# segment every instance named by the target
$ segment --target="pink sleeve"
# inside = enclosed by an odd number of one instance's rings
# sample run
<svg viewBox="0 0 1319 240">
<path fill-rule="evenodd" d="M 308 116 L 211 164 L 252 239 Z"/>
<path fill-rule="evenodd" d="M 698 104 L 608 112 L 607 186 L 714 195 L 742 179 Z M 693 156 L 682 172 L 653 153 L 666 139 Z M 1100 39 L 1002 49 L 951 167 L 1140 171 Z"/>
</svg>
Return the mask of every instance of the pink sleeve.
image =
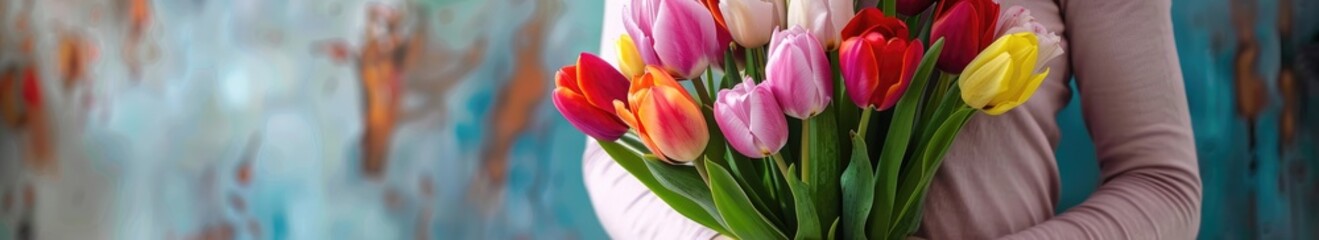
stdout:
<svg viewBox="0 0 1319 240">
<path fill-rule="evenodd" d="M 1061 5 L 1070 46 L 1072 69 L 1077 82 L 1084 116 L 1098 154 L 1103 184 L 1085 202 L 1043 223 L 1007 237 L 1011 239 L 1191 239 L 1196 236 L 1200 220 L 1201 186 L 1185 91 L 1172 31 L 1169 0 L 1062 0 Z"/>
</svg>

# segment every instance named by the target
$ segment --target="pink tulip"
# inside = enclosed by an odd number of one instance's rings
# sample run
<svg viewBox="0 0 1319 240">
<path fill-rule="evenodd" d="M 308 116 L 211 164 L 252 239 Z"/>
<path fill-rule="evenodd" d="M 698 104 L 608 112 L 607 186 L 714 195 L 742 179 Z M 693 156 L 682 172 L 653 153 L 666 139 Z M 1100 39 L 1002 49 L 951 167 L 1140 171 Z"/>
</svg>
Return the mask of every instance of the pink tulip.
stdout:
<svg viewBox="0 0 1319 240">
<path fill-rule="evenodd" d="M 750 77 L 732 89 L 726 89 L 719 92 L 718 99 L 714 105 L 714 119 L 727 139 L 729 145 L 743 155 L 754 158 L 765 158 L 771 154 L 776 153 L 786 144 L 788 136 L 787 122 L 777 100 L 770 89 L 764 85 L 755 85 Z"/>
<path fill-rule="evenodd" d="M 777 31 L 773 34 L 768 55 L 768 61 L 765 68 L 766 82 L 774 93 L 779 101 L 786 115 L 801 119 L 805 119 L 821 113 L 830 102 L 833 91 L 832 74 L 829 63 L 824 52 L 824 47 L 819 40 L 800 26 L 794 26 L 786 31 Z"/>
<path fill-rule="evenodd" d="M 647 65 L 663 66 L 671 76 L 683 79 L 691 79 L 697 77 L 718 58 L 722 49 L 719 45 L 714 16 L 699 2 L 692 0 L 634 0 L 623 13 L 624 25 Z"/>
<path fill-rule="evenodd" d="M 629 86 L 628 80 L 608 63 L 596 56 L 588 53 L 581 53 L 575 66 L 565 66 L 557 72 L 555 81 L 556 87 L 552 95 L 553 104 L 567 120 L 571 124 L 589 136 L 606 141 L 615 141 L 629 130 L 623 121 L 617 117 L 613 101 L 626 99 Z"/>
</svg>

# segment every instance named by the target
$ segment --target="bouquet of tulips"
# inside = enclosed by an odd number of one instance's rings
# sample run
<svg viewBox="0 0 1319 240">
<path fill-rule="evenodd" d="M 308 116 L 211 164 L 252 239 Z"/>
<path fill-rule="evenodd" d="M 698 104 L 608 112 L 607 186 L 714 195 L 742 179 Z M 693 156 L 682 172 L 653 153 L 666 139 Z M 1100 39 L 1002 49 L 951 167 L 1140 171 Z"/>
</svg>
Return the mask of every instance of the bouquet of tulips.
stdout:
<svg viewBox="0 0 1319 240">
<path fill-rule="evenodd" d="M 1027 101 L 1048 73 L 1043 64 L 1062 54 L 1058 36 L 1037 23 L 1023 7 L 1011 7 L 1001 12 L 998 4 L 989 0 L 770 0 L 633 0 L 622 12 L 627 34 L 620 37 L 617 69 L 593 54 L 582 53 L 575 64 L 558 71 L 552 101 L 568 122 L 595 139 L 612 158 L 681 215 L 727 236 L 744 239 L 902 239 L 916 231 L 926 190 L 954 138 L 970 117 L 1000 115 Z"/>
</svg>

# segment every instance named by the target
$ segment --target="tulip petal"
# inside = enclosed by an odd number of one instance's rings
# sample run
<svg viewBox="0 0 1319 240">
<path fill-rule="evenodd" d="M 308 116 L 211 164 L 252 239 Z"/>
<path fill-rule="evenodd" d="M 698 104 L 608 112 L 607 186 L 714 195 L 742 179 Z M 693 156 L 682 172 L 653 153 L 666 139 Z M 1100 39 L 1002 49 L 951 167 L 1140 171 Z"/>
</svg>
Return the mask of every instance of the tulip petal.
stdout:
<svg viewBox="0 0 1319 240">
<path fill-rule="evenodd" d="M 924 49 L 920 41 L 917 40 L 907 46 L 902 56 L 902 64 L 901 75 L 898 84 L 895 84 L 888 88 L 884 98 L 877 109 L 882 110 L 890 108 L 895 105 L 910 85 L 912 81 L 924 53 Z"/>
<path fill-rule="evenodd" d="M 966 76 L 958 81 L 961 88 L 962 98 L 969 106 L 979 109 L 986 109 L 995 107 L 990 105 L 994 98 L 1006 91 L 1003 85 L 1006 79 L 1011 63 L 1011 58 L 1009 54 L 1003 53 L 995 56 L 982 67 L 976 68 Z"/>
<path fill-rule="evenodd" d="M 649 136 L 670 160 L 685 162 L 696 159 L 704 150 L 709 138 L 707 126 L 699 107 L 678 89 L 662 86 L 658 86 L 651 89 L 651 93 L 648 101 L 643 101 L 638 108 L 637 116 L 642 125 L 656 127 L 648 129 Z"/>
<path fill-rule="evenodd" d="M 907 39 L 909 32 L 905 22 L 894 17 L 886 16 L 879 9 L 872 7 L 867 7 L 859 12 L 845 25 L 840 34 L 843 39 L 847 39 L 861 36 L 867 33 L 878 33 L 888 38 L 895 38 Z"/>
<path fill-rule="evenodd" d="M 853 103 L 862 108 L 869 107 L 869 101 L 873 92 L 878 83 L 877 63 L 874 55 L 868 42 L 861 38 L 851 38 L 843 42 L 840 51 L 840 68 L 844 81 L 845 89 Z"/>
<path fill-rule="evenodd" d="M 750 48 L 754 48 L 763 46 L 769 42 L 773 30 L 781 24 L 778 19 L 779 17 L 774 15 L 774 11 L 777 11 L 779 7 L 773 2 L 762 0 L 731 0 L 721 2 L 719 7 L 725 17 L 725 20 L 728 25 L 728 29 L 733 39 L 743 46 Z"/>
<path fill-rule="evenodd" d="M 777 100 L 769 88 L 761 86 L 757 86 L 748 93 L 749 98 L 745 104 L 749 105 L 750 121 L 750 127 L 759 150 L 764 153 L 776 153 L 787 144 L 788 132 L 788 128 L 786 120 Z"/>
<path fill-rule="evenodd" d="M 616 44 L 619 50 L 619 67 L 620 69 L 628 79 L 633 79 L 643 74 L 644 72 L 645 63 L 637 49 L 635 44 L 630 36 L 626 34 L 622 34 Z"/>
<path fill-rule="evenodd" d="M 738 109 L 744 109 L 740 103 L 745 100 L 742 96 L 738 95 L 734 97 L 725 97 L 724 95 L 734 90 L 722 90 L 720 100 L 716 102 L 714 109 L 714 115 L 716 123 L 727 140 L 729 146 L 743 155 L 752 158 L 764 158 L 765 156 L 759 151 L 754 143 L 754 138 L 751 133 L 752 129 L 744 117 L 738 113 Z M 731 98 L 739 98 L 735 100 Z"/>
<path fill-rule="evenodd" d="M 599 57 L 589 53 L 583 53 L 579 55 L 576 69 L 577 71 L 577 85 L 580 89 L 580 93 L 586 97 L 592 105 L 607 109 L 615 99 L 626 99 L 629 86 L 629 81 L 608 63 Z M 615 114 L 611 110 L 610 114 Z"/>
<path fill-rule="evenodd" d="M 581 92 L 577 82 L 577 73 L 576 66 L 570 65 L 562 68 L 556 72 L 555 81 L 556 87 L 562 87 L 567 88 L 571 91 L 577 93 Z"/>
<path fill-rule="evenodd" d="M 651 138 L 647 129 L 638 119 L 638 114 L 627 108 L 623 101 L 615 101 L 614 105 L 619 118 L 621 120 L 629 126 L 636 130 L 638 137 L 642 140 L 644 145 L 659 159 L 664 161 L 668 161 L 664 154 Z M 638 95 L 649 96 L 649 90 L 644 90 L 636 93 Z M 640 103 L 646 100 L 629 103 L 632 106 L 642 106 Z"/>
<path fill-rule="evenodd" d="M 556 107 L 569 123 L 580 130 L 587 135 L 599 139 L 607 141 L 614 141 L 621 137 L 629 128 L 618 118 L 613 114 L 604 110 L 591 105 L 585 97 L 563 87 L 558 87 L 552 95 L 552 101 Z"/>
<path fill-rule="evenodd" d="M 653 30 L 655 52 L 669 72 L 682 79 L 691 79 L 699 76 L 709 65 L 710 59 L 709 55 L 716 47 L 714 42 L 716 37 L 712 16 L 698 2 L 687 0 L 662 0 Z"/>
</svg>

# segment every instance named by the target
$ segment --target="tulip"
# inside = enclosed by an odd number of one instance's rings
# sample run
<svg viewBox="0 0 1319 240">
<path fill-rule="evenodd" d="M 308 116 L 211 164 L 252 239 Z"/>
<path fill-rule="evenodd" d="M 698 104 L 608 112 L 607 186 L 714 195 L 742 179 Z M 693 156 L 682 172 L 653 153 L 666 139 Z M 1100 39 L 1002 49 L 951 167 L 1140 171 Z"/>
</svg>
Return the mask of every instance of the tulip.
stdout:
<svg viewBox="0 0 1319 240">
<path fill-rule="evenodd" d="M 885 16 L 877 8 L 866 8 L 857 14 L 844 29 L 842 35 L 846 38 L 840 49 L 840 68 L 848 95 L 857 106 L 864 108 L 873 106 L 880 110 L 884 110 L 893 106 L 906 90 L 924 53 L 923 44 L 918 40 L 906 40 L 908 29 L 903 21 L 893 17 Z"/>
<path fill-rule="evenodd" d="M 944 47 L 936 65 L 940 70 L 956 74 L 960 73 L 977 54 L 994 40 L 997 21 L 999 14 L 999 6 L 991 0 L 948 0 L 940 2 L 936 10 L 938 18 L 932 25 L 930 40 L 944 38 Z"/>
<path fill-rule="evenodd" d="M 628 131 L 628 127 L 617 117 L 613 104 L 614 100 L 625 99 L 629 82 L 626 78 L 602 59 L 589 53 L 581 53 L 575 66 L 562 67 L 557 73 L 555 81 L 556 87 L 552 95 L 552 99 L 555 106 L 564 117 L 574 126 L 589 136 L 606 141 L 615 141 Z"/>
<path fill-rule="evenodd" d="M 965 70 L 964 75 L 958 83 L 961 89 L 961 96 L 968 106 L 978 109 L 990 115 L 1000 115 L 1026 102 L 1034 93 L 1048 73 L 1048 68 L 1037 75 L 1035 69 L 1037 63 L 1038 45 L 1038 39 L 1034 33 L 1024 32 L 1006 35 L 995 41 L 972 61 Z"/>
<path fill-rule="evenodd" d="M 1039 58 L 1037 62 L 1036 70 L 1040 69 L 1051 60 L 1061 56 L 1064 52 L 1060 43 L 1061 39 L 1056 33 L 1051 32 L 1031 15 L 1029 10 L 1019 6 L 1012 6 L 1003 12 L 999 20 L 997 33 L 996 37 L 1001 37 L 1009 34 L 1021 32 L 1031 32 L 1035 34 L 1039 41 Z"/>
<path fill-rule="evenodd" d="M 622 34 L 619 38 L 616 44 L 619 49 L 619 67 L 629 80 L 638 77 L 643 73 L 644 73 L 645 63 L 637 49 L 631 37 L 626 34 Z"/>
<path fill-rule="evenodd" d="M 613 101 L 616 111 L 623 122 L 635 129 L 643 142 L 660 160 L 671 162 L 689 162 L 700 156 L 709 140 L 709 134 L 705 120 L 699 106 L 687 91 L 663 70 L 650 65 L 642 77 L 634 80 L 628 92 L 626 105 L 622 100 Z"/>
<path fill-rule="evenodd" d="M 724 17 L 719 7 L 720 0 L 701 0 L 703 5 L 711 14 L 715 22 L 716 28 L 716 45 L 717 51 L 711 56 L 714 60 L 710 64 L 715 68 L 722 69 L 724 63 L 723 54 L 725 52 L 729 49 L 729 43 L 734 41 L 730 33 Z"/>
<path fill-rule="evenodd" d="M 853 0 L 795 0 L 788 3 L 787 18 L 787 22 L 790 29 L 793 26 L 801 26 L 810 31 L 812 35 L 831 49 L 836 48 L 840 41 L 840 37 L 839 32 L 854 14 Z"/>
<path fill-rule="evenodd" d="M 783 9 L 785 4 L 782 0 L 726 0 L 718 4 L 728 25 L 728 29 L 733 39 L 742 46 L 750 48 L 762 47 L 769 42 L 773 31 L 783 25 L 785 18 Z"/>
<path fill-rule="evenodd" d="M 637 0 L 632 2 L 623 13 L 624 25 L 646 65 L 662 66 L 673 76 L 683 79 L 691 79 L 697 77 L 707 69 L 723 48 L 719 46 L 714 17 L 699 3 L 693 0 Z"/>
<path fill-rule="evenodd" d="M 748 157 L 755 158 L 764 158 L 779 151 L 787 143 L 788 131 L 786 119 L 772 91 L 764 85 L 755 85 L 749 76 L 743 83 L 739 84 L 732 89 L 721 90 L 718 94 L 718 99 L 714 105 L 714 118 L 720 129 L 727 139 L 729 145 L 738 152 Z"/>
<path fill-rule="evenodd" d="M 768 59 L 765 68 L 765 80 L 775 94 L 781 105 L 786 115 L 801 119 L 806 119 L 821 113 L 831 100 L 831 96 L 833 92 L 832 72 L 821 42 L 800 26 L 795 26 L 785 31 L 776 31 L 769 46 Z"/>
</svg>

